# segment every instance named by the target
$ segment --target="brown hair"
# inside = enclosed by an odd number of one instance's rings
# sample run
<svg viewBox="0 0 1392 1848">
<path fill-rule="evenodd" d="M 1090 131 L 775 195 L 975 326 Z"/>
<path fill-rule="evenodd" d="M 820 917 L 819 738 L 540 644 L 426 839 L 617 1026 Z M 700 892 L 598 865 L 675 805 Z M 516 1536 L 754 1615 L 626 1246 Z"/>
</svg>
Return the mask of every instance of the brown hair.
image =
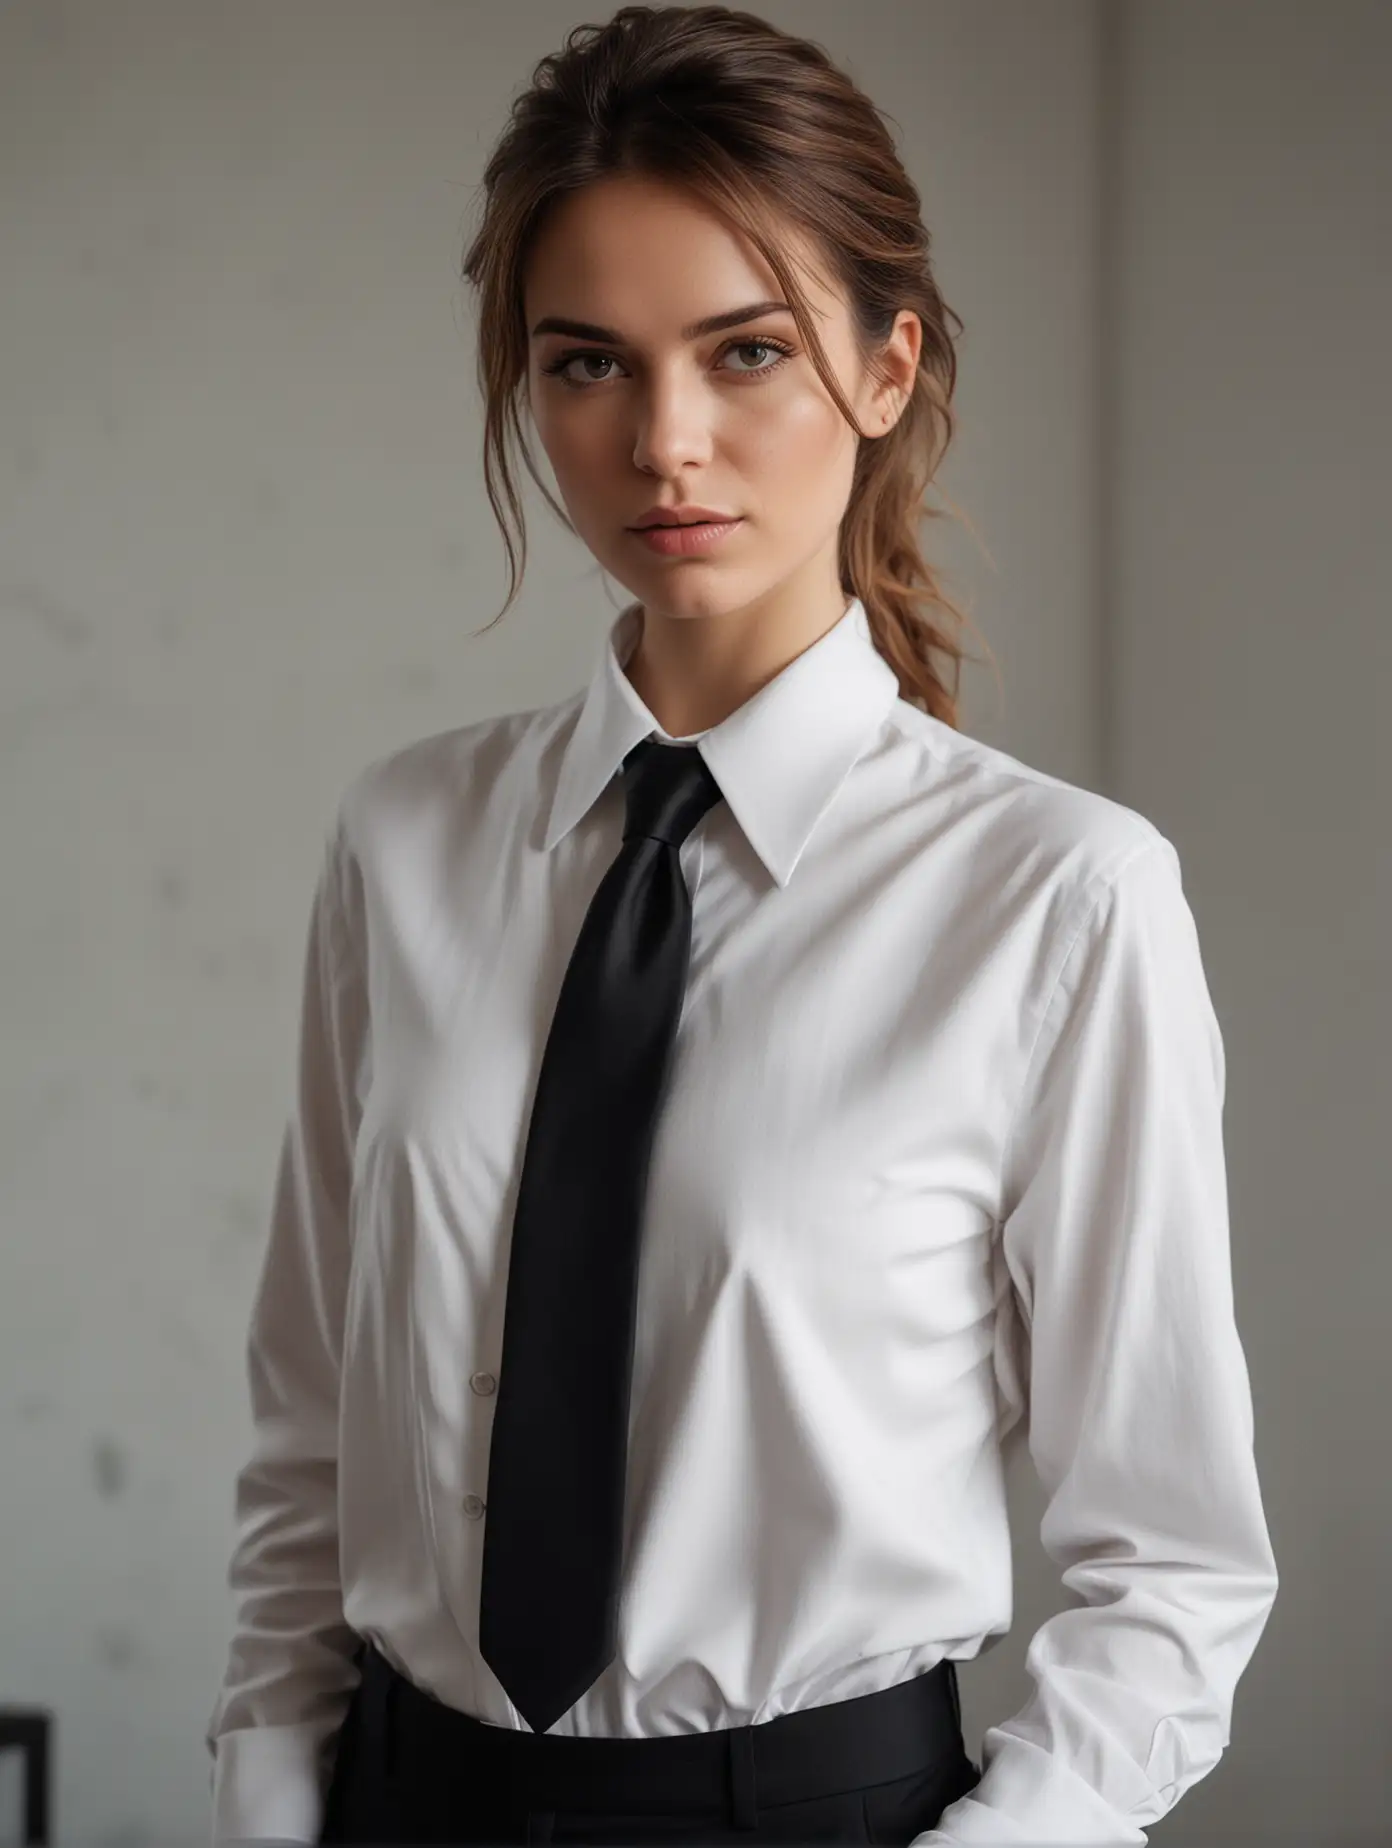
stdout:
<svg viewBox="0 0 1392 1848">
<path fill-rule="evenodd" d="M 749 13 L 720 6 L 624 6 L 606 24 L 575 27 L 561 50 L 540 60 L 484 170 L 484 218 L 464 257 L 462 274 L 479 292 L 478 374 L 486 405 L 484 472 L 488 495 L 507 548 L 512 582 L 500 619 L 516 595 L 521 575 L 494 479 L 499 473 L 526 553 L 525 523 L 506 455 L 509 431 L 546 500 L 573 530 L 538 474 L 518 415 L 528 367 L 522 287 L 527 257 L 547 204 L 607 175 L 636 175 L 684 187 L 746 233 L 781 283 L 820 376 L 844 417 L 854 423 L 778 237 L 775 213 L 808 235 L 847 296 L 861 360 L 881 379 L 873 359 L 905 306 L 921 319 L 922 341 L 913 392 L 886 436 L 861 440 L 839 541 L 841 591 L 861 598 L 877 649 L 897 673 L 903 698 L 956 728 L 962 652 L 954 627 L 971 619 L 951 602 L 919 546 L 918 521 L 941 515 L 924 498 L 954 432 L 955 332 L 964 325 L 943 300 L 933 276 L 918 192 L 905 171 L 877 108 L 820 47 Z"/>
</svg>

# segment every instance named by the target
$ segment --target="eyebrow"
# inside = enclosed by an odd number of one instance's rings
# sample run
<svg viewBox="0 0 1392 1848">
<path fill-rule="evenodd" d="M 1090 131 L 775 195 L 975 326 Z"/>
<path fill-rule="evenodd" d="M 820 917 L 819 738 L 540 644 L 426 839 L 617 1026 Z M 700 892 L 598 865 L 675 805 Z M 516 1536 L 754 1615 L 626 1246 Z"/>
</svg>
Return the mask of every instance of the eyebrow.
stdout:
<svg viewBox="0 0 1392 1848">
<path fill-rule="evenodd" d="M 682 340 L 690 342 L 709 334 L 740 325 L 775 312 L 792 312 L 786 303 L 771 300 L 752 304 L 709 316 L 681 328 Z M 567 318 L 548 316 L 538 321 L 531 331 L 533 338 L 549 332 L 621 345 L 625 344 L 622 336 L 613 330 L 594 324 Z"/>
</svg>

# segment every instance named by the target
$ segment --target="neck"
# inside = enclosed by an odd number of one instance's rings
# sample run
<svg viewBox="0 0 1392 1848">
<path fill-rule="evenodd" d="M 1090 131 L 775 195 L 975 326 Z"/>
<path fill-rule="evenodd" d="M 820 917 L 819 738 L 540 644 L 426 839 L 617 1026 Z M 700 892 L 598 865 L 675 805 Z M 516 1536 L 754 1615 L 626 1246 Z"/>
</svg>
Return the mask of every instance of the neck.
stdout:
<svg viewBox="0 0 1392 1848">
<path fill-rule="evenodd" d="M 730 716 L 842 619 L 851 600 L 834 584 L 818 597 L 775 595 L 739 609 L 703 615 L 665 615 L 651 604 L 639 605 L 641 632 L 623 671 L 664 732 L 676 737 L 710 729 Z"/>
</svg>

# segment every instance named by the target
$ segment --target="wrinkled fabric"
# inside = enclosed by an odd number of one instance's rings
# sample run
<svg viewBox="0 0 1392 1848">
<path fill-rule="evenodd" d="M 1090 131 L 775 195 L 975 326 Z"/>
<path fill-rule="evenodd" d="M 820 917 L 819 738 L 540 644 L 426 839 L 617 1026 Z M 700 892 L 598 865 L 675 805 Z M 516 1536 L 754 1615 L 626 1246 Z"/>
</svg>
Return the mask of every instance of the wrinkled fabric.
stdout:
<svg viewBox="0 0 1392 1848">
<path fill-rule="evenodd" d="M 624 1574 L 616 1658 L 550 1732 L 637 1738 L 748 1724 L 890 1686 L 949 1657 L 966 1664 L 1011 1626 L 1004 1443 L 1025 1441 L 1048 1499 L 1040 1536 L 1072 1601 L 1032 1637 L 1028 1702 L 985 1733 L 981 1779 L 917 1844 L 1134 1842 L 1215 1764 L 1228 1741 L 1235 1687 L 1260 1638 L 1278 1583 L 1255 1471 L 1249 1381 L 1234 1319 L 1223 1145 L 1224 1054 L 1175 847 L 1137 811 L 1031 768 L 910 706 L 853 599 L 840 621 L 723 723 L 682 741 L 703 753 L 724 797 L 680 849 L 694 914 L 690 975 L 647 1189 L 629 1431 Z M 580 921 L 622 838 L 624 754 L 660 728 L 623 673 L 642 617 L 631 605 L 611 625 L 589 685 L 556 704 L 464 725 L 387 753 L 352 777 L 327 833 L 307 927 L 298 1059 L 246 1348 L 255 1440 L 237 1478 L 233 1640 L 209 1726 L 215 1839 L 315 1840 L 360 1635 L 434 1697 L 497 1727 L 526 1726 L 477 1652 L 479 1583 L 512 1215 L 537 1067 Z"/>
</svg>

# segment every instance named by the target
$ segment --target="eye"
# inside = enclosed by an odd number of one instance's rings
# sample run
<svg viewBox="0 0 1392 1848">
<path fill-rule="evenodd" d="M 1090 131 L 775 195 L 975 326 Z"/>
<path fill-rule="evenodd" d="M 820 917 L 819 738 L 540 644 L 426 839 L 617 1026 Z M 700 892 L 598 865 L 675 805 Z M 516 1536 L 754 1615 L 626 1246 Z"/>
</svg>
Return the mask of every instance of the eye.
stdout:
<svg viewBox="0 0 1392 1848">
<path fill-rule="evenodd" d="M 780 357 L 776 359 L 773 364 L 750 369 L 749 375 L 756 376 L 764 375 L 777 369 L 784 359 L 791 356 L 793 350 L 784 344 L 764 339 L 755 339 L 735 342 L 725 349 L 726 352 L 747 351 L 751 350 L 777 353 Z"/>
<path fill-rule="evenodd" d="M 749 368 L 734 368 L 733 376 L 755 379 L 767 378 L 793 356 L 794 348 L 781 341 L 771 338 L 731 340 L 721 351 L 721 357 L 734 351 L 774 353 L 778 355 L 772 363 Z M 567 368 L 580 360 L 612 365 L 617 363 L 615 356 L 597 349 L 569 349 L 541 368 L 545 374 L 559 377 L 562 383 L 574 389 L 584 390 L 607 381 L 609 374 L 597 379 L 581 379 L 567 376 Z"/>
</svg>

